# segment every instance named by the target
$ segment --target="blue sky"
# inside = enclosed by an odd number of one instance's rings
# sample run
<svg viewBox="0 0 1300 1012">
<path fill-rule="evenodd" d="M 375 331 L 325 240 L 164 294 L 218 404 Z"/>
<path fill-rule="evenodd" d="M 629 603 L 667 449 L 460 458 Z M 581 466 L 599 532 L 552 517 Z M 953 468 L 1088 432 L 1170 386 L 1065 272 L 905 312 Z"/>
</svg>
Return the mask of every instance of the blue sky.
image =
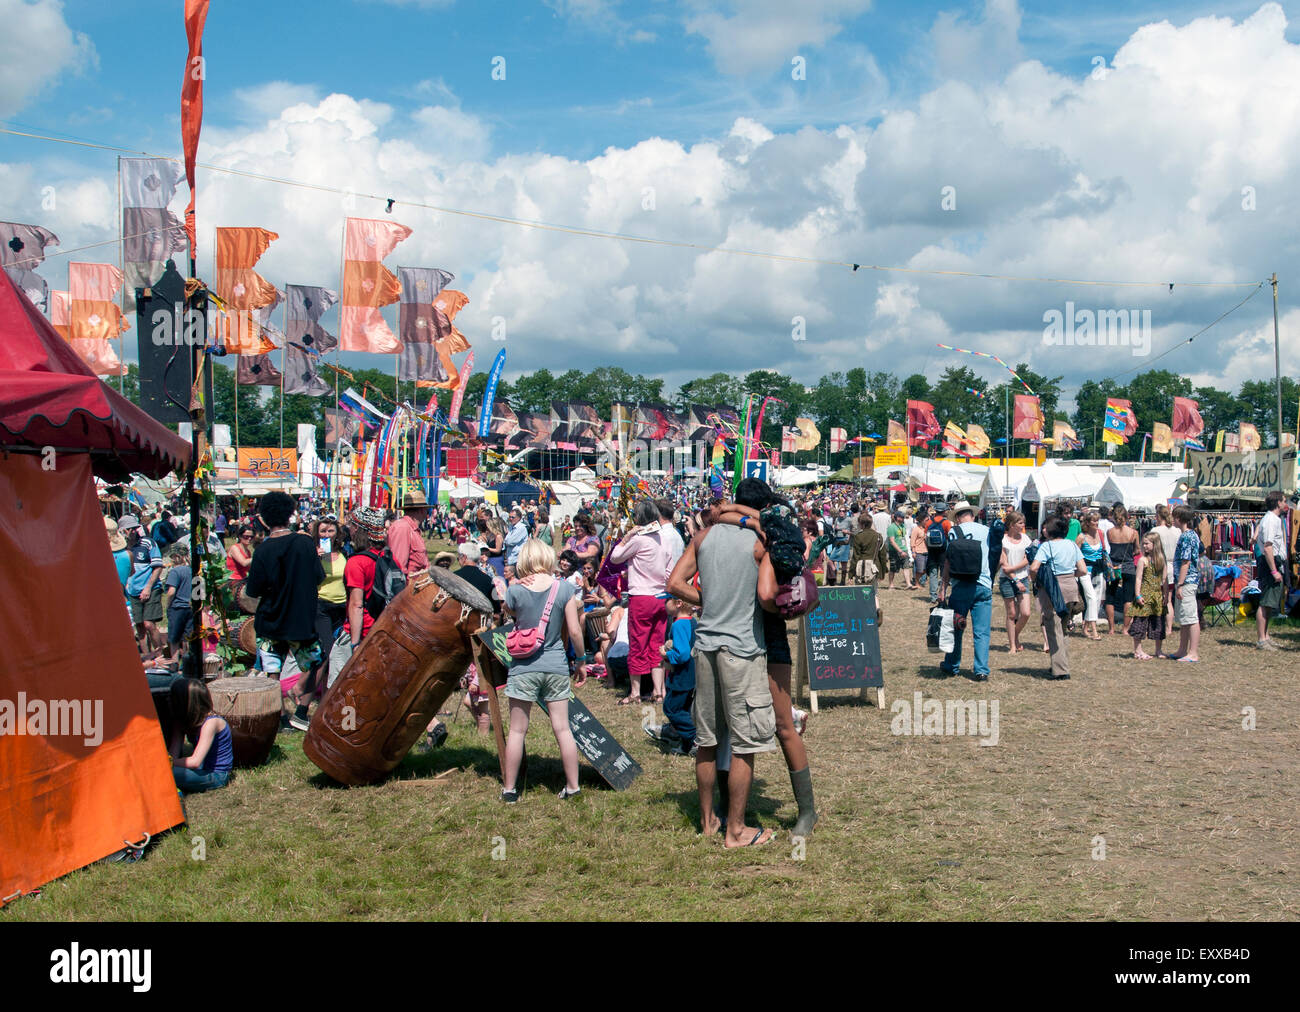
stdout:
<svg viewBox="0 0 1300 1012">
<path fill-rule="evenodd" d="M 206 122 L 235 126 L 255 115 L 239 99 L 240 92 L 279 80 L 323 96 L 335 90 L 410 110 L 447 96 L 493 126 L 493 155 L 540 150 L 580 159 L 654 135 L 692 143 L 725 129 L 738 116 L 759 116 L 772 129 L 874 122 L 883 108 L 911 101 L 938 82 L 927 41 L 938 17 L 949 13 L 968 26 L 981 21 L 983 4 L 926 4 L 881 0 L 834 20 L 838 30 L 827 42 L 796 47 L 808 61 L 807 81 L 797 87 L 785 57 L 737 74 L 718 69 L 706 36 L 686 29 L 692 6 L 673 0 L 591 4 L 604 14 L 583 16 L 584 5 L 516 0 L 393 1 L 385 0 L 319 0 L 308 14 L 297 4 L 216 0 L 209 16 L 204 45 L 211 67 L 205 110 Z M 98 55 L 97 64 L 76 68 L 7 122 L 152 152 L 176 154 L 178 146 L 178 80 L 185 50 L 179 2 L 68 0 L 63 6 L 68 25 L 89 37 Z M 1108 60 L 1137 27 L 1166 18 L 1180 23 L 1205 14 L 1243 18 L 1259 3 L 1148 5 L 1091 3 L 1064 11 L 1062 3 L 1021 3 L 1021 55 L 1065 74 L 1085 76 L 1099 55 Z M 506 58 L 506 81 L 493 81 L 491 60 Z M 718 7 L 744 11 L 743 1 Z"/>
<path fill-rule="evenodd" d="M 1300 45 L 1282 6 L 1261 2 L 1061 5 L 1007 0 L 918 6 L 891 0 L 549 0 L 326 0 L 311 7 L 215 0 L 208 22 L 204 161 L 519 218 L 835 260 L 1034 276 L 1199 280 L 1283 275 L 1283 313 L 1300 260 L 1291 223 L 1300 212 Z M 1067 386 L 1137 364 L 1124 348 L 1087 355 L 1044 346 L 1042 315 L 1065 304 L 1153 310 L 1156 355 L 1239 301 L 1236 290 L 1093 289 L 948 280 L 925 275 L 866 275 L 556 235 L 400 207 L 394 216 L 417 230 L 388 263 L 448 267 L 472 300 L 459 322 L 472 341 L 485 343 L 496 320 L 509 324 L 510 375 L 543 365 L 611 363 L 677 380 L 716 369 L 778 368 L 808 382 L 837 367 L 937 371 L 936 341 L 984 349 L 1066 378 Z M 179 154 L 179 90 L 184 54 L 180 1 L 0 0 L 0 21 L 29 27 L 0 41 L 0 121 L 9 126 L 166 155 Z M 36 221 L 58 231 L 65 249 L 115 235 L 114 153 L 0 136 L 0 220 Z M 344 214 L 336 199 L 200 171 L 200 273 L 213 225 L 257 224 L 282 234 L 261 263 L 272 282 L 337 285 L 337 241 Z M 1260 298 L 1215 332 L 1217 352 L 1161 360 L 1201 381 L 1232 386 L 1271 369 L 1271 308 Z M 41 272 L 62 288 L 66 258 L 52 257 Z M 950 185 L 961 197 L 955 210 L 940 210 L 939 192 Z M 39 206 L 44 185 L 61 194 L 56 212 Z M 793 318 L 806 320 L 808 341 L 791 343 Z M 794 56 L 806 61 L 806 80 L 791 79 Z M 491 77 L 496 56 L 505 58 L 506 80 Z M 383 207 L 364 205 L 346 213 L 381 215 Z"/>
</svg>

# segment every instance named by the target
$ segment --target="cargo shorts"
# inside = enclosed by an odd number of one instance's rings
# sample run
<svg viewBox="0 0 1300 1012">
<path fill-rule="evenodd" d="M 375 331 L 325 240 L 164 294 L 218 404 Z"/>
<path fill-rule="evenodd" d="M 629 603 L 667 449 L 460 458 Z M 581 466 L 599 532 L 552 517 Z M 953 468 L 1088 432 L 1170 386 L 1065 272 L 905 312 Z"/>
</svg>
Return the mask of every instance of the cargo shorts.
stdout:
<svg viewBox="0 0 1300 1012">
<path fill-rule="evenodd" d="M 741 755 L 772 751 L 777 748 L 775 715 L 767 674 L 767 656 L 764 652 L 748 658 L 735 656 L 725 649 L 702 651 L 697 648 L 693 653 L 696 669 L 696 686 L 692 715 L 697 730 L 696 745 L 703 747 L 716 747 L 721 733 L 729 733 L 732 753 Z"/>
</svg>

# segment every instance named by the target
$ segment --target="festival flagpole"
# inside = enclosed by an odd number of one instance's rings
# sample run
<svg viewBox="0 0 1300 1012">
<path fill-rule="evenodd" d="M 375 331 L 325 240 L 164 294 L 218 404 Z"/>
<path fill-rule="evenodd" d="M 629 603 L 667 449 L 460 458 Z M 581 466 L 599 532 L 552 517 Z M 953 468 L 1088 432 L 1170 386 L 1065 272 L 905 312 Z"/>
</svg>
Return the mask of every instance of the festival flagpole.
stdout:
<svg viewBox="0 0 1300 1012">
<path fill-rule="evenodd" d="M 343 337 L 342 314 L 344 309 L 340 306 L 339 338 L 335 345 L 335 368 L 334 372 L 335 382 L 335 444 L 334 455 L 339 477 L 337 484 L 338 500 L 337 515 L 341 524 L 343 520 L 343 493 L 342 472 L 339 459 L 341 443 L 341 410 L 339 398 L 339 377 L 341 344 Z M 340 293 L 344 291 L 343 287 L 347 220 L 345 215 L 343 238 L 340 248 L 340 271 L 339 275 Z"/>
<path fill-rule="evenodd" d="M 117 159 L 117 221 L 119 228 L 123 222 L 122 199 L 121 155 Z M 119 373 L 119 393 L 124 395 L 125 361 L 125 334 L 124 330 L 119 330 L 118 338 L 121 343 L 121 353 L 118 360 L 122 363 L 123 372 Z M 124 238 L 119 240 L 119 271 L 124 275 Z M 122 314 L 125 315 L 126 290 L 124 277 L 119 296 Z"/>
</svg>

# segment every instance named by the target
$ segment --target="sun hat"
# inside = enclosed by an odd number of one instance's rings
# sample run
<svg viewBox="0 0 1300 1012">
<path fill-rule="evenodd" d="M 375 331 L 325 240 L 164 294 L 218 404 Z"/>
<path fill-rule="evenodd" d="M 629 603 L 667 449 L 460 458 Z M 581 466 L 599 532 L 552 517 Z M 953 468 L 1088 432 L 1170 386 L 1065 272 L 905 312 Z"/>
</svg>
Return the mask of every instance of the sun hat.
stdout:
<svg viewBox="0 0 1300 1012">
<path fill-rule="evenodd" d="M 117 523 L 118 531 L 124 533 L 129 530 L 142 527 L 140 521 L 135 515 L 125 513 Z"/>
<path fill-rule="evenodd" d="M 109 541 L 110 549 L 115 552 L 126 549 L 126 542 L 124 537 L 119 531 L 118 523 L 110 517 L 105 516 L 104 521 Z"/>
</svg>

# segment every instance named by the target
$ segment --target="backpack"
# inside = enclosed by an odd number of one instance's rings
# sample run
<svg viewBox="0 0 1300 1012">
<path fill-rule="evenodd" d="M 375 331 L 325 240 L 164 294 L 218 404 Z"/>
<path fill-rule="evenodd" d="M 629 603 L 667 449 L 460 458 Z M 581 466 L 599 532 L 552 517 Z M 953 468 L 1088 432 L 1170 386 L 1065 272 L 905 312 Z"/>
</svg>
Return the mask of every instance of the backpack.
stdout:
<svg viewBox="0 0 1300 1012">
<path fill-rule="evenodd" d="M 406 577 L 395 562 L 389 549 L 385 548 L 382 553 L 367 549 L 365 553 L 374 560 L 376 568 L 373 587 L 365 602 L 366 609 L 372 617 L 377 619 L 386 607 L 407 585 Z"/>
<path fill-rule="evenodd" d="M 760 523 L 767 540 L 768 552 L 779 584 L 786 584 L 796 579 L 804 569 L 805 559 L 805 545 L 801 531 L 789 516 L 785 507 L 775 506 L 763 510 L 760 515 Z"/>
<path fill-rule="evenodd" d="M 964 582 L 976 581 L 983 574 L 983 549 L 981 543 L 969 534 L 954 528 L 952 539 L 948 542 L 946 550 L 948 568 L 950 576 Z"/>
<path fill-rule="evenodd" d="M 934 521 L 926 530 L 926 542 L 927 546 L 930 551 L 943 551 L 946 543 L 946 537 L 941 521 Z"/>
</svg>

